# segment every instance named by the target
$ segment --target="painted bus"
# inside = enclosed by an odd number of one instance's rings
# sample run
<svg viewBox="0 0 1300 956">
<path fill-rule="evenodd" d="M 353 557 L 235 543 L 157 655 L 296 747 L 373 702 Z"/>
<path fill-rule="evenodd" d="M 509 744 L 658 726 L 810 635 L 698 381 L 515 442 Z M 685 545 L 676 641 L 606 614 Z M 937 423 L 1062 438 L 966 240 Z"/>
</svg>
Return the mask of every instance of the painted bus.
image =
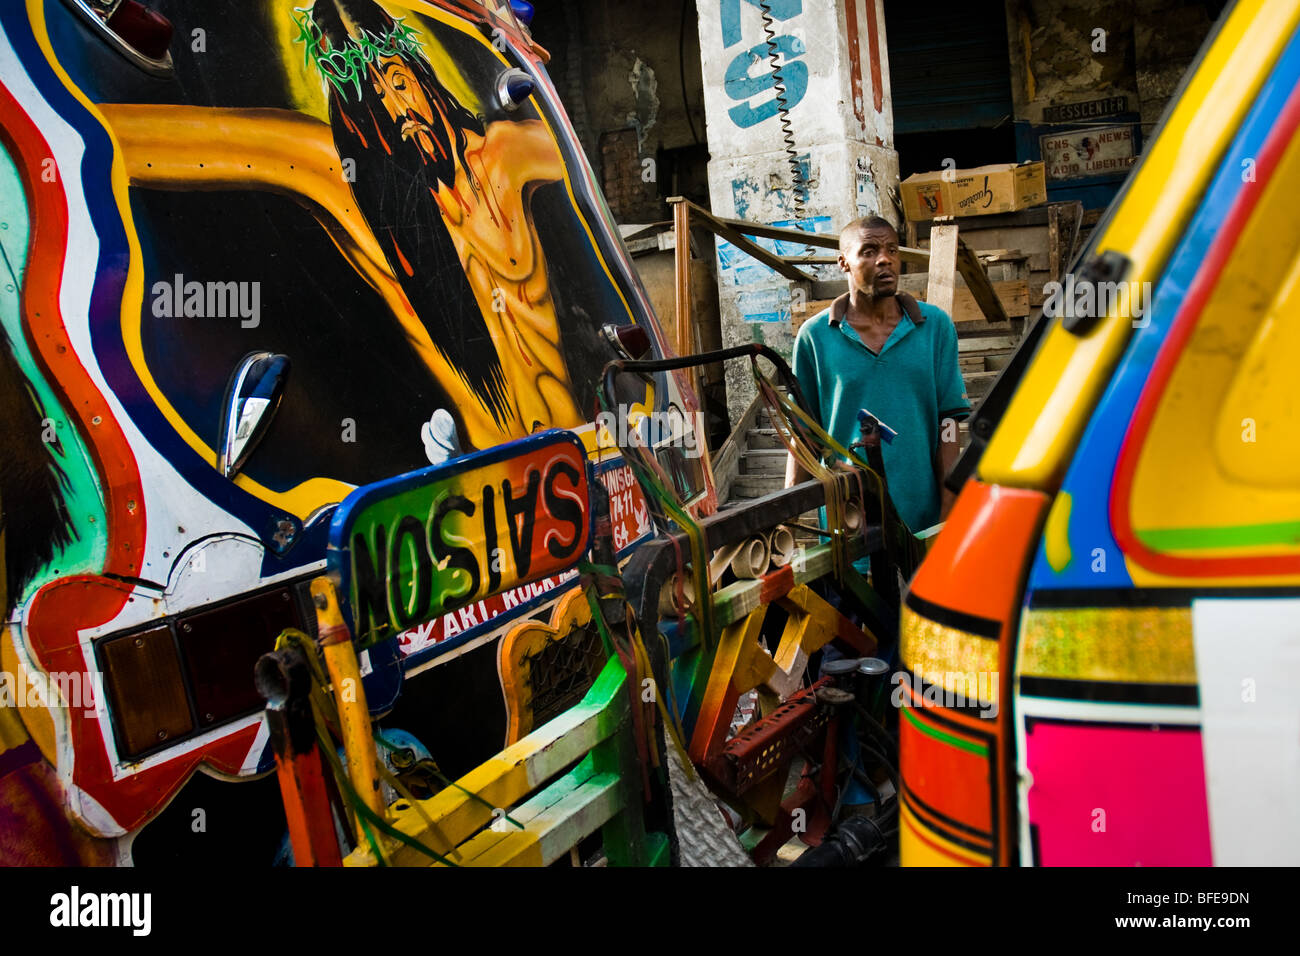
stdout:
<svg viewBox="0 0 1300 956">
<path fill-rule="evenodd" d="M 260 0 L 237 4 L 92 0 L 22 0 L 0 8 L 0 394 L 7 451 L 0 458 L 5 626 L 0 645 L 0 863 L 13 864 L 271 863 L 286 856 L 285 821 L 253 666 L 286 627 L 316 633 L 309 582 L 325 569 L 331 517 L 353 489 L 557 428 L 575 435 L 615 505 L 612 536 L 621 557 L 654 534 L 648 503 L 621 457 L 596 448 L 598 372 L 612 359 L 662 358 L 663 338 L 530 32 L 511 4 L 489 0 Z M 359 654 L 369 710 L 425 739 L 438 726 L 437 765 L 454 779 L 497 752 L 520 728 L 498 681 L 497 641 L 510 624 L 542 613 L 573 587 L 576 569 L 542 578 L 527 573 L 530 545 L 500 526 L 513 586 L 429 620 L 415 618 Z M 693 422 L 695 396 L 674 373 L 650 375 L 619 399 L 646 412 L 673 408 Z M 706 467 L 681 474 L 692 508 L 707 514 L 715 499 Z M 510 519 L 531 530 L 539 493 L 515 497 Z"/>
<path fill-rule="evenodd" d="M 1241 1 L 1228 8 L 1174 97 L 1157 134 L 1066 279 L 1080 295 L 1043 318 L 972 420 L 972 445 L 950 480 L 962 491 L 942 534 L 916 574 L 902 611 L 900 654 L 909 679 L 899 740 L 903 791 L 899 848 L 903 865 L 1149 866 L 1294 865 L 1300 861 L 1300 820 L 1293 810 L 1300 783 L 1300 460 L 1293 442 L 1300 420 L 1289 373 L 1300 331 L 1300 193 L 1300 3 Z M 984 674 L 982 708 L 945 706 L 946 693 Z M 1106 308 L 1080 307 L 1085 287 Z"/>
</svg>

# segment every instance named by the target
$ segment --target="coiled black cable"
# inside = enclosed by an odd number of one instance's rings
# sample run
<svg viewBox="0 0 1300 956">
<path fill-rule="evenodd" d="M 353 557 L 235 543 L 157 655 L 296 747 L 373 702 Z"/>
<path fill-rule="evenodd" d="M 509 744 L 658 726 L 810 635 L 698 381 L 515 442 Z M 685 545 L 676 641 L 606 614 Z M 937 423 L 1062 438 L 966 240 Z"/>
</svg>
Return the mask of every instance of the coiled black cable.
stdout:
<svg viewBox="0 0 1300 956">
<path fill-rule="evenodd" d="M 798 158 L 798 154 L 789 110 L 786 87 L 779 64 L 780 52 L 774 27 L 774 20 L 768 0 L 759 0 L 759 8 L 767 44 L 779 121 L 782 128 L 782 135 L 791 171 L 795 203 L 795 217 L 802 220 L 806 214 L 807 187 Z"/>
</svg>

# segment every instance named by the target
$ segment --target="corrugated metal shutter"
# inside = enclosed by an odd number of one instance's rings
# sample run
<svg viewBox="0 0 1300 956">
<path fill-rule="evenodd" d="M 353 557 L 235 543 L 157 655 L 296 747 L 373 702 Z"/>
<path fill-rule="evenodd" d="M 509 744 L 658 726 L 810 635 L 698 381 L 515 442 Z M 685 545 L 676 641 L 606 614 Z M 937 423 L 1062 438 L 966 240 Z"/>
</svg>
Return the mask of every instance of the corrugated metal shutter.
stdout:
<svg viewBox="0 0 1300 956">
<path fill-rule="evenodd" d="M 909 0 L 885 0 L 886 33 L 896 135 L 922 132 L 994 126 L 1013 113 L 1005 10 L 1001 0 L 973 0 L 961 3 Z"/>
</svg>

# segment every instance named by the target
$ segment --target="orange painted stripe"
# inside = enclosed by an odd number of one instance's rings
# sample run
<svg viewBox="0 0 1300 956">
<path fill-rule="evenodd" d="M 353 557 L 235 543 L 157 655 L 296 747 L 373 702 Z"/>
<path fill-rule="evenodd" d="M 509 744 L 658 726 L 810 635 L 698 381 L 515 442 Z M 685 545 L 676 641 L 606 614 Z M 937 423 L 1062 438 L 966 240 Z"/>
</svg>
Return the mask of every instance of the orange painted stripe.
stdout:
<svg viewBox="0 0 1300 956">
<path fill-rule="evenodd" d="M 787 595 L 795 585 L 793 565 L 787 565 L 764 575 L 761 579 L 759 598 L 760 603 L 767 604 Z"/>
<path fill-rule="evenodd" d="M 1000 622 L 998 655 L 1000 679 L 999 700 L 1006 704 L 1012 700 L 1010 676 L 1013 668 L 1014 627 L 1017 622 L 1024 581 L 1051 499 L 1045 492 L 989 485 L 973 478 L 966 483 L 945 526 L 918 571 L 911 587 L 912 593 L 938 607 L 964 615 Z M 1003 706 L 993 723 L 995 775 L 989 780 L 990 800 L 996 791 L 998 827 L 997 860 L 1000 865 L 1011 865 L 1015 828 L 1013 745 L 1008 706 Z M 918 786 L 909 780 L 908 785 L 929 803 Z M 900 759 L 906 764 L 909 755 L 901 752 Z"/>
<path fill-rule="evenodd" d="M 961 749 L 925 733 L 906 719 L 899 721 L 900 772 L 907 788 L 922 801 L 944 815 L 983 832 L 991 833 L 993 828 L 992 754 L 985 756 Z M 948 727 L 940 727 L 943 733 L 956 736 Z M 972 742 L 987 747 L 989 741 L 985 740 Z M 912 709 L 909 714 L 915 715 L 919 709 Z"/>
<path fill-rule="evenodd" d="M 869 58 L 872 82 L 873 104 L 877 113 L 883 109 L 883 87 L 879 38 L 879 31 L 877 23 L 875 0 L 866 0 L 865 4 L 868 36 L 870 48 Z M 876 145 L 884 145 L 878 137 Z"/>
<path fill-rule="evenodd" d="M 1017 569 L 1026 565 L 1038 538 L 1040 524 L 1051 501 L 1044 492 L 988 485 L 974 479 L 967 482 L 945 525 L 915 577 L 910 589 L 918 596 L 952 610 L 1003 622 L 1018 605 L 1021 592 L 1021 575 Z"/>
<path fill-rule="evenodd" d="M 21 291 L 22 317 L 40 360 L 70 417 L 74 415 L 99 475 L 108 523 L 104 572 L 130 577 L 138 576 L 145 537 L 145 513 L 142 486 L 134 455 L 106 400 L 97 389 L 72 346 L 59 305 L 68 236 L 68 214 L 61 171 L 54 183 L 43 180 L 44 162 L 55 155 L 37 127 L 6 87 L 0 84 L 0 138 L 15 161 L 30 208 L 31 233 L 28 263 Z"/>
<path fill-rule="evenodd" d="M 915 795 L 904 789 L 900 797 L 901 805 L 906 807 L 913 818 L 928 830 L 942 837 L 952 844 L 978 856 L 987 856 L 991 859 L 993 850 L 991 834 L 976 835 L 962 831 L 940 817 L 930 808 L 923 806 Z"/>
</svg>

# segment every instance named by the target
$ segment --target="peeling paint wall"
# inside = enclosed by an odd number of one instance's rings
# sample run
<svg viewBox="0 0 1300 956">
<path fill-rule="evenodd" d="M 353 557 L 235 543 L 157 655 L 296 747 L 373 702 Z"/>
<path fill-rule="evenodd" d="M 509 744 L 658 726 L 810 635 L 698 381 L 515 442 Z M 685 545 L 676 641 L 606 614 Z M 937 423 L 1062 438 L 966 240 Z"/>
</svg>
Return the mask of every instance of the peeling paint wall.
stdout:
<svg viewBox="0 0 1300 956">
<path fill-rule="evenodd" d="M 1123 94 L 1136 104 L 1138 92 L 1134 68 L 1134 0 L 1010 0 L 1007 4 L 1015 118 L 1036 125 L 1042 124 L 1045 107 Z"/>
<path fill-rule="evenodd" d="M 1007 0 L 1007 14 L 1015 119 L 1037 125 L 1043 124 L 1043 111 L 1047 107 L 1113 96 L 1127 96 L 1132 110 L 1140 113 L 1143 126 L 1150 131 L 1209 32 L 1222 4 L 1183 0 Z"/>
<path fill-rule="evenodd" d="M 561 70 L 572 80 L 565 87 L 566 107 L 572 113 L 578 100 L 591 133 L 583 141 L 589 155 L 598 168 L 600 135 L 628 128 L 637 130 L 638 148 L 643 156 L 654 156 L 657 150 L 686 147 L 704 139 L 703 91 L 693 0 L 685 0 L 686 29 L 681 30 L 683 0 L 662 4 L 627 4 L 596 0 L 566 0 L 552 5 L 540 5 L 533 27 L 534 36 L 552 53 L 551 73 Z"/>
<path fill-rule="evenodd" d="M 635 61 L 627 77 L 635 103 L 635 109 L 627 114 L 627 122 L 637 131 L 638 151 L 644 151 L 647 135 L 656 123 L 659 111 L 658 84 L 654 70 L 638 56 Z"/>
<path fill-rule="evenodd" d="M 707 154 L 698 35 L 695 26 L 695 0 L 680 0 L 654 5 L 613 3 L 607 0 L 551 0 L 538 6 L 531 33 L 552 55 L 547 69 L 556 83 L 613 216 L 622 224 L 659 222 L 672 217 L 664 198 L 677 193 L 707 204 Z M 639 256 L 632 260 L 648 285 L 662 278 L 645 272 L 653 257 Z M 671 329 L 673 311 L 662 312 L 663 298 L 655 299 L 658 318 Z M 715 303 L 697 302 L 698 315 L 716 315 Z"/>
<path fill-rule="evenodd" d="M 1159 119 L 1183 76 L 1211 31 L 1221 4 L 1186 3 L 1181 0 L 1138 0 L 1134 34 L 1136 79 L 1140 102 L 1141 121 L 1147 129 L 1152 128 Z"/>
<path fill-rule="evenodd" d="M 883 13 L 880 0 L 767 0 L 768 19 L 755 0 L 700 0 L 698 20 L 710 156 L 708 171 L 711 208 L 716 215 L 834 235 L 857 216 L 878 213 L 896 219 L 888 191 L 897 187 L 897 156 L 892 147 L 893 131 Z M 759 341 L 789 358 L 792 348 L 791 283 L 725 242 L 716 243 L 723 347 Z M 728 406 L 732 420 L 736 422 L 754 395 L 752 378 L 741 362 L 727 369 Z M 765 239 L 761 242 L 785 256 L 824 251 L 792 243 L 782 248 Z M 822 278 L 841 275 L 833 265 L 813 269 Z M 774 76 L 773 49 L 781 77 Z"/>
<path fill-rule="evenodd" d="M 1192 0 L 1007 0 L 1006 5 L 1017 159 L 1043 159 L 1047 164 L 1048 200 L 1081 200 L 1085 209 L 1097 211 L 1108 205 L 1122 184 L 1131 163 L 1145 151 L 1159 119 L 1218 16 L 1223 3 Z M 1089 171 L 1082 149 L 1091 163 L 1093 154 L 1084 135 L 1114 127 L 1110 141 L 1122 144 Z"/>
</svg>

